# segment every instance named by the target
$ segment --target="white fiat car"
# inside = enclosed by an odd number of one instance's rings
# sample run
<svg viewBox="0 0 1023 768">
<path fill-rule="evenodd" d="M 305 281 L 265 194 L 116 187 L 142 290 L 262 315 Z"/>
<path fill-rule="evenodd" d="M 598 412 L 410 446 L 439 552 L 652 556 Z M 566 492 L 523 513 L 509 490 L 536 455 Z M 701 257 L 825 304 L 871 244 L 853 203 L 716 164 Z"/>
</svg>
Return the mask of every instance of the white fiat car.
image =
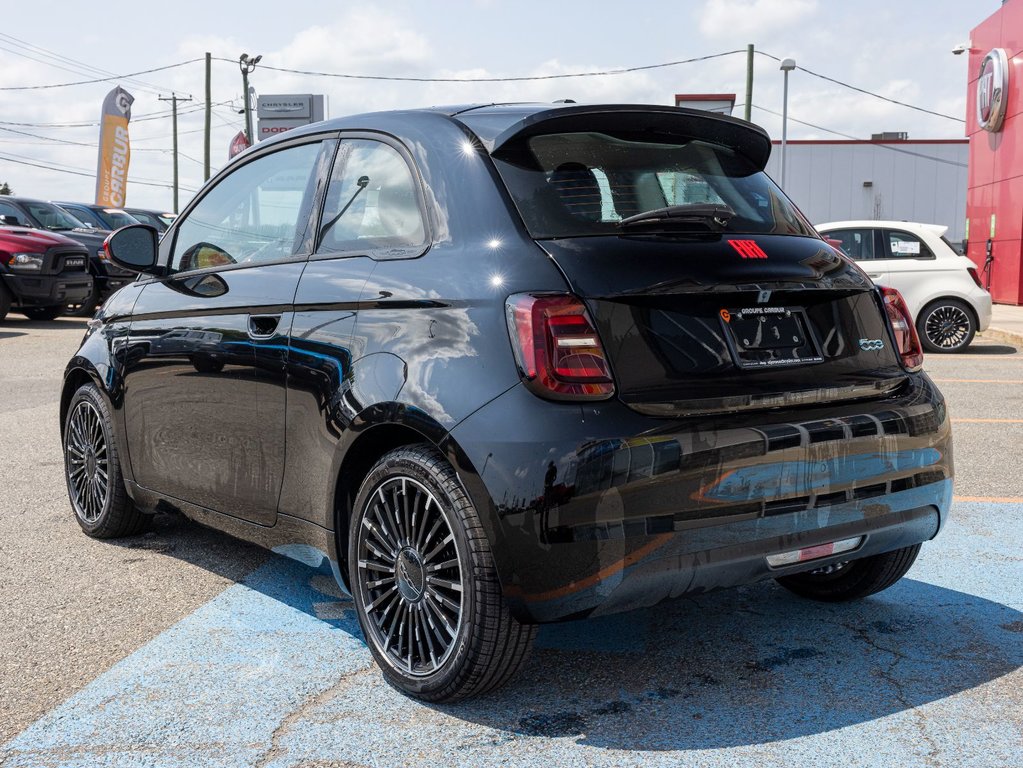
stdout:
<svg viewBox="0 0 1023 768">
<path fill-rule="evenodd" d="M 875 283 L 895 288 L 903 295 L 914 318 L 922 343 L 928 351 L 941 353 L 960 351 L 970 344 L 976 332 L 985 330 L 990 322 L 992 302 L 989 292 L 983 288 L 978 272 L 972 261 L 958 253 L 944 236 L 947 226 L 899 221 L 862 220 L 823 223 L 817 226 L 819 233 L 827 238 L 839 241 L 846 254 L 853 258 Z"/>
</svg>

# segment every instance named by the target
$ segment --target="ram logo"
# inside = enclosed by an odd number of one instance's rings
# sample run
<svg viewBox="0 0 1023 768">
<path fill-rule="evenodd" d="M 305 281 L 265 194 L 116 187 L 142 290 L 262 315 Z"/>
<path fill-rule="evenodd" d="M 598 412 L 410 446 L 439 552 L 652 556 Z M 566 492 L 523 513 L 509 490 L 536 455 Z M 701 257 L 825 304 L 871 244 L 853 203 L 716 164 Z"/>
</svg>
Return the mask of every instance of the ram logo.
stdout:
<svg viewBox="0 0 1023 768">
<path fill-rule="evenodd" d="M 869 339 L 861 338 L 859 341 L 859 347 L 865 351 L 878 351 L 884 348 L 884 342 L 880 339 Z"/>
</svg>

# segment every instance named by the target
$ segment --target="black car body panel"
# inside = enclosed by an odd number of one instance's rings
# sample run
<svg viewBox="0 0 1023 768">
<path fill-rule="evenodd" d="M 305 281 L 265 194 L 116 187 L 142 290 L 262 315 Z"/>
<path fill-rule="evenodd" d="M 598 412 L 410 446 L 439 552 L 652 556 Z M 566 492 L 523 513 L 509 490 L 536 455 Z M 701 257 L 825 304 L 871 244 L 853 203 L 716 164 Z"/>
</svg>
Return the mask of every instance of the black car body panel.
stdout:
<svg viewBox="0 0 1023 768">
<path fill-rule="evenodd" d="M 301 128 L 244 152 L 208 183 L 159 242 L 161 265 L 170 265 L 178 235 L 218 184 L 275 152 L 319 142 L 321 155 L 307 186 L 308 227 L 291 252 L 257 264 L 223 263 L 140 280 L 106 304 L 67 372 L 64 405 L 85 376 L 103 387 L 114 414 L 130 494 L 145 509 L 171 508 L 314 565 L 326 560 L 342 583 L 347 579 L 348 515 L 361 479 L 383 450 L 421 441 L 441 448 L 482 516 L 506 598 L 521 621 L 551 621 L 651 604 L 666 597 L 806 570 L 806 565 L 771 569 L 764 555 L 854 536 L 865 537 L 847 560 L 926 541 L 937 534 L 951 501 L 952 461 L 949 420 L 940 394 L 927 375 L 902 368 L 877 293 L 856 266 L 794 220 L 801 234 L 633 233 L 535 239 L 530 232 L 493 156 L 527 137 L 588 124 L 619 125 L 649 114 L 638 130 L 709 133 L 754 166 L 762 167 L 771 146 L 763 133 L 737 121 L 674 108 L 497 106 L 360 115 Z M 617 390 L 604 401 L 557 402 L 539 397 L 524 385 L 512 351 L 505 301 L 511 295 L 571 293 L 583 300 L 608 351 Z M 334 147 L 375 141 L 406 162 L 415 180 L 414 203 L 424 214 L 425 241 L 338 251 L 317 249 L 331 223 L 323 212 Z M 722 311 L 788 310 L 802 338 L 778 365 L 759 364 L 772 355 L 730 331 Z M 766 258 L 748 259 L 735 239 L 753 239 Z M 348 200 L 366 201 L 363 183 Z"/>
<path fill-rule="evenodd" d="M 616 402 L 573 408 L 548 403 L 529 421 L 520 417 L 524 409 L 536 409 L 535 397 L 520 385 L 463 422 L 452 433 L 477 502 L 489 504 L 491 529 L 505 590 L 523 620 L 548 621 L 653 604 L 666 597 L 741 584 L 786 573 L 766 566 L 765 555 L 866 534 L 862 555 L 928 540 L 937 534 L 951 502 L 951 444 L 948 415 L 932 383 L 922 374 L 900 396 L 841 406 L 653 421 Z"/>
</svg>

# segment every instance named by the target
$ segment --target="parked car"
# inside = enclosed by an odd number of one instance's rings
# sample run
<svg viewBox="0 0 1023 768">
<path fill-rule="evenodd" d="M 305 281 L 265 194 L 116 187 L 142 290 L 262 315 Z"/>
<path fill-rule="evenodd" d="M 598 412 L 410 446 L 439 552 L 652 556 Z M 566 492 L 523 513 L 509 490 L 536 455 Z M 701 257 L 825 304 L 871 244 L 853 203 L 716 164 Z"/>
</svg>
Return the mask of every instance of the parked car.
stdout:
<svg viewBox="0 0 1023 768">
<path fill-rule="evenodd" d="M 112 231 L 121 227 L 142 222 L 121 209 L 93 204 L 55 201 L 52 202 L 66 210 L 88 226 L 99 230 Z"/>
<path fill-rule="evenodd" d="M 106 243 L 115 262 L 143 274 L 104 305 L 66 371 L 60 410 L 67 483 L 74 516 L 87 535 L 103 538 L 136 533 L 152 510 L 171 510 L 332 572 L 352 598 L 369 647 L 389 683 L 412 696 L 439 702 L 477 694 L 506 682 L 525 657 L 539 623 L 624 611 L 690 593 L 772 578 L 799 595 L 822 600 L 859 599 L 896 583 L 942 526 L 952 498 L 951 427 L 941 394 L 923 370 L 918 338 L 898 291 L 876 288 L 850 260 L 828 245 L 763 172 L 772 145 L 766 132 L 741 120 L 671 106 L 474 105 L 363 115 L 298 128 L 240 155 L 206 185 L 162 238 L 144 224 L 120 229 Z M 197 352 L 219 364 L 196 370 Z"/>
<path fill-rule="evenodd" d="M 91 316 L 99 303 L 116 290 L 134 279 L 134 274 L 111 263 L 100 250 L 107 233 L 99 233 L 59 206 L 45 201 L 18 197 L 5 196 L 0 199 L 0 224 L 31 227 L 60 233 L 85 246 L 89 254 L 89 271 L 93 278 L 91 293 L 80 301 L 69 302 L 65 309 L 66 314 L 78 316 Z"/>
<path fill-rule="evenodd" d="M 87 270 L 88 252 L 81 244 L 61 235 L 29 228 L 2 226 L 0 230 L 0 321 L 13 309 L 34 320 L 52 320 L 62 313 L 65 303 L 71 301 L 80 301 L 92 291 L 92 279 Z"/>
<path fill-rule="evenodd" d="M 125 211 L 142 223 L 148 224 L 156 228 L 158 232 L 162 233 L 171 225 L 176 217 L 176 214 L 157 210 L 133 208 L 126 208 Z"/>
<path fill-rule="evenodd" d="M 854 259 L 876 283 L 896 288 L 904 297 L 916 322 L 918 332 L 926 350 L 938 353 L 963 351 L 972 341 L 976 332 L 985 330 L 990 323 L 992 304 L 990 293 L 983 287 L 974 263 L 959 253 L 945 237 L 947 226 L 899 221 L 846 221 L 821 224 L 817 228 L 822 236 L 840 241 L 842 250 Z"/>
</svg>

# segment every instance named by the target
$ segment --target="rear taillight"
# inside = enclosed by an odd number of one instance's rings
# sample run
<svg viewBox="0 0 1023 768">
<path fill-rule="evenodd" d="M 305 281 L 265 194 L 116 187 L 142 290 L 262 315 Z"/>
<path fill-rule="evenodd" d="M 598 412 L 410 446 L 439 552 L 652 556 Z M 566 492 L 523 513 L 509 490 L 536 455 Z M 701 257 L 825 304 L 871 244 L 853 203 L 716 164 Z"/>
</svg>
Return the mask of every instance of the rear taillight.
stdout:
<svg viewBox="0 0 1023 768">
<path fill-rule="evenodd" d="M 517 364 L 527 385 L 540 396 L 560 400 L 606 399 L 615 393 L 608 363 L 598 335 L 581 300 L 570 294 L 516 294 L 507 299 L 506 308 L 509 330 Z"/>
<path fill-rule="evenodd" d="M 880 287 L 885 311 L 893 332 L 903 367 L 910 371 L 917 371 L 923 366 L 923 354 L 921 344 L 911 314 L 905 301 L 898 290 L 888 287 Z"/>
<path fill-rule="evenodd" d="M 983 288 L 978 272 L 976 267 L 968 267 L 967 270 L 970 276 L 979 288 Z"/>
</svg>

